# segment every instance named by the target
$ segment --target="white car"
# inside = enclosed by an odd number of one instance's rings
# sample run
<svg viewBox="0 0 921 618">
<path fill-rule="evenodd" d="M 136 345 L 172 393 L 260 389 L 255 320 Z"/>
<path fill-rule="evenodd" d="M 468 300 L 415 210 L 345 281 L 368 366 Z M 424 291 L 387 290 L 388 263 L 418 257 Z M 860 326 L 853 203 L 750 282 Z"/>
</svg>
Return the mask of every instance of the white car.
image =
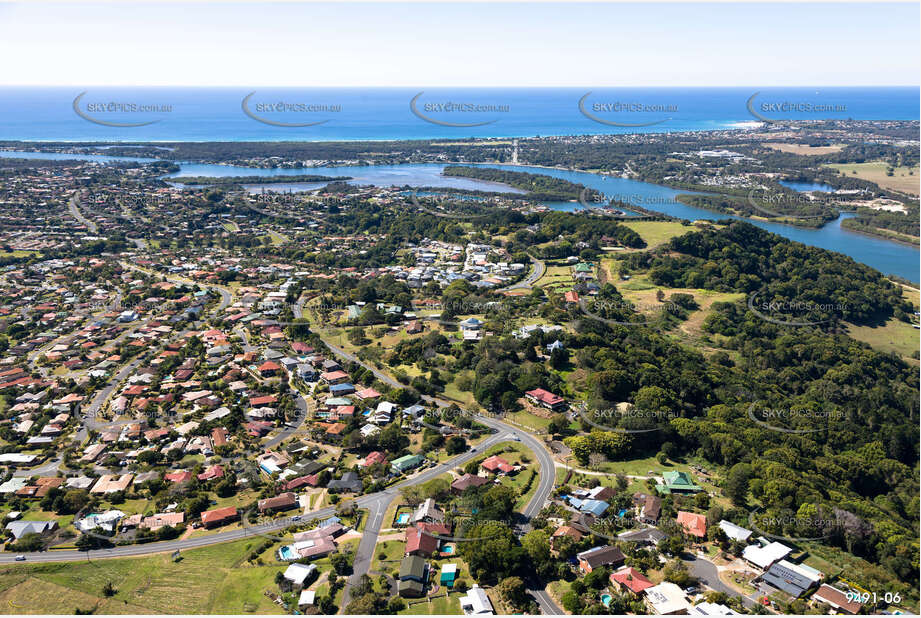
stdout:
<svg viewBox="0 0 921 618">
<path fill-rule="evenodd" d="M 27 558 L 23 555 L 18 555 L 16 556 L 15 557 L 15 561 L 25 561 L 26 559 Z"/>
</svg>

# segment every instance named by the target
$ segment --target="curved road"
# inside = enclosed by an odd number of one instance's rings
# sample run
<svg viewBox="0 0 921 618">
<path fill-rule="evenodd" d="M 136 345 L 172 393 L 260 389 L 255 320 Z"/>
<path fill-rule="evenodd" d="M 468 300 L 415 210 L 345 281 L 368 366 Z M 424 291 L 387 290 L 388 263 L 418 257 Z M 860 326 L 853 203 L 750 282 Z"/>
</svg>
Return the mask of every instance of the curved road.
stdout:
<svg viewBox="0 0 921 618">
<path fill-rule="evenodd" d="M 532 451 L 538 459 L 540 466 L 540 476 L 537 490 L 531 500 L 522 512 L 525 518 L 529 520 L 541 511 L 554 487 L 556 470 L 552 456 L 540 440 L 523 430 L 482 415 L 474 415 L 477 421 L 498 431 L 497 435 L 490 438 L 477 447 L 477 451 L 494 444 L 515 437 Z M 343 599 L 343 607 L 349 602 L 349 588 L 357 582 L 361 574 L 367 573 L 370 566 L 371 557 L 381 525 L 379 521 L 374 525 L 376 520 L 382 516 L 392 498 L 388 498 L 383 504 L 375 503 L 379 512 L 369 508 L 369 520 L 366 526 L 353 567 L 354 572 L 348 581 Z M 401 384 L 386 374 L 365 363 L 352 354 L 335 345 L 320 335 L 321 339 L 336 356 L 358 364 L 370 371 L 381 381 L 396 388 L 403 388 Z M 528 592 L 534 597 L 544 614 L 562 615 L 563 611 L 557 607 L 545 590 L 529 589 Z M 441 407 L 449 407 L 453 403 L 440 398 L 423 395 L 423 400 Z M 303 300 L 299 300 L 294 309 L 295 318 L 303 318 Z M 466 461 L 476 456 L 476 452 L 471 451 L 451 461 Z"/>
<path fill-rule="evenodd" d="M 531 289 L 534 283 L 542 277 L 546 271 L 546 267 L 544 262 L 529 255 L 529 257 L 534 268 L 530 274 L 523 280 L 512 285 L 497 289 L 498 292 L 510 291 L 518 289 Z"/>
<path fill-rule="evenodd" d="M 355 501 L 358 507 L 368 509 L 368 520 L 353 563 L 353 574 L 348 580 L 344 596 L 343 608 L 348 601 L 349 588 L 369 569 L 384 513 L 401 488 L 426 482 L 476 457 L 481 450 L 507 440 L 513 435 L 534 452 L 540 462 L 540 480 L 535 494 L 522 513 L 528 520 L 540 511 L 553 488 L 555 480 L 555 467 L 551 456 L 542 443 L 529 433 L 492 418 L 476 415 L 478 421 L 497 430 L 498 433 L 486 439 L 478 447 L 424 471 L 383 491 L 358 497 Z M 84 552 L 73 550 L 25 553 L 26 560 L 33 562 L 57 562 L 96 558 L 119 558 L 185 550 L 276 532 L 291 525 L 288 517 L 276 521 L 213 534 L 203 537 L 110 548 Z M 337 356 L 359 363 L 384 382 L 399 387 L 399 383 L 375 369 L 366 365 L 350 354 L 323 340 Z M 543 614 L 563 614 L 544 590 L 528 590 L 537 601 Z M 335 514 L 335 507 L 328 507 L 308 514 L 311 518 L 324 518 Z M 0 551 L 0 563 L 15 562 L 15 555 Z M 426 400 L 443 407 L 450 406 L 451 402 L 426 396 Z M 214 313 L 229 305 L 229 292 L 225 302 Z M 298 303 L 296 317 L 302 316 L 302 305 Z M 224 298 L 225 291 L 218 288 Z"/>
</svg>

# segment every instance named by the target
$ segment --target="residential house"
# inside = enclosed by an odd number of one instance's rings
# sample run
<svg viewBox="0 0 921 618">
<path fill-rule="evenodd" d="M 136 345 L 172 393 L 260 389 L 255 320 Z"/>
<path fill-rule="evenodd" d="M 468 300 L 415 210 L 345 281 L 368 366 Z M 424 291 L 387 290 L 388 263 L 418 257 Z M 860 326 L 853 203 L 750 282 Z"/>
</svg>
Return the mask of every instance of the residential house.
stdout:
<svg viewBox="0 0 921 618">
<path fill-rule="evenodd" d="M 260 513 L 269 513 L 290 510 L 298 506 L 297 498 L 293 492 L 287 492 L 271 498 L 262 499 L 258 501 L 258 509 Z"/>
<path fill-rule="evenodd" d="M 363 489 L 363 483 L 360 477 L 356 472 L 350 470 L 345 472 L 341 478 L 329 481 L 327 485 L 328 489 L 334 492 L 347 493 L 360 493 Z"/>
<path fill-rule="evenodd" d="M 525 392 L 526 399 L 533 404 L 555 411 L 563 410 L 569 406 L 565 399 L 541 388 Z"/>
<path fill-rule="evenodd" d="M 628 591 L 634 595 L 638 596 L 647 589 L 653 587 L 654 584 L 640 572 L 632 567 L 625 566 L 610 575 L 610 580 L 613 586 L 623 591 Z"/>
<path fill-rule="evenodd" d="M 423 456 L 418 454 L 407 455 L 394 460 L 391 464 L 391 470 L 396 474 L 401 474 L 419 466 L 424 460 Z"/>
<path fill-rule="evenodd" d="M 702 487 L 696 485 L 687 473 L 679 471 L 668 471 L 663 474 L 662 482 L 656 485 L 656 491 L 662 494 L 693 494 L 702 491 Z"/>
<path fill-rule="evenodd" d="M 466 473 L 451 483 L 451 490 L 453 494 L 460 495 L 467 489 L 471 487 L 479 487 L 490 482 L 487 478 Z"/>
<path fill-rule="evenodd" d="M 743 559 L 752 564 L 762 569 L 767 569 L 774 563 L 788 556 L 793 550 L 789 547 L 778 542 L 771 542 L 764 546 L 760 544 L 747 546 L 743 551 Z"/>
<path fill-rule="evenodd" d="M 678 511 L 677 516 L 677 522 L 684 530 L 686 534 L 702 539 L 706 539 L 707 525 L 706 516 L 702 514 L 691 513 L 684 511 Z"/>
<path fill-rule="evenodd" d="M 830 606 L 833 610 L 846 613 L 852 615 L 862 613 L 862 605 L 844 592 L 828 584 L 822 584 L 812 597 L 813 602 L 824 603 Z"/>
<path fill-rule="evenodd" d="M 205 528 L 211 528 L 221 526 L 234 521 L 238 520 L 240 516 L 237 507 L 229 506 L 203 512 L 201 514 L 201 520 Z"/>
<path fill-rule="evenodd" d="M 474 584 L 467 592 L 466 596 L 461 597 L 459 600 L 461 608 L 465 615 L 494 615 L 494 609 L 484 589 L 480 588 L 478 584 Z"/>
<path fill-rule="evenodd" d="M 584 574 L 590 573 L 595 569 L 604 566 L 618 568 L 623 565 L 625 561 L 625 557 L 621 550 L 615 546 L 605 545 L 587 550 L 576 555 L 579 565 L 580 572 Z"/>
<path fill-rule="evenodd" d="M 686 615 L 691 606 L 681 588 L 672 582 L 664 582 L 658 585 L 645 589 L 645 602 L 651 614 L 658 615 Z"/>
<path fill-rule="evenodd" d="M 781 560 L 771 565 L 761 577 L 763 581 L 785 592 L 796 599 L 814 587 L 819 585 L 824 577 L 822 573 L 808 566 L 794 564 L 785 560 Z"/>
</svg>

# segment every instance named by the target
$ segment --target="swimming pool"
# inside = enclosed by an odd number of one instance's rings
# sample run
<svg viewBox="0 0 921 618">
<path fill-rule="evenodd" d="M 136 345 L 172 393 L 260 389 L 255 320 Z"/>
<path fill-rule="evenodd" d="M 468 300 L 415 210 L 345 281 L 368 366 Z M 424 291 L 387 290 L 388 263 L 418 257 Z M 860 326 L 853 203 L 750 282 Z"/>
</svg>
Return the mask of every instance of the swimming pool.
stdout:
<svg viewBox="0 0 921 618">
<path fill-rule="evenodd" d="M 609 606 L 612 600 L 612 596 L 608 594 L 604 594 L 600 597 L 602 602 L 606 607 Z"/>
<path fill-rule="evenodd" d="M 279 555 L 282 560 L 290 561 L 298 558 L 299 557 L 292 546 L 287 545 L 279 548 Z"/>
<path fill-rule="evenodd" d="M 452 545 L 446 545 L 441 550 L 443 553 L 452 554 L 455 552 L 455 547 Z"/>
<path fill-rule="evenodd" d="M 402 513 L 398 515 L 396 524 L 406 524 L 408 523 L 410 518 L 410 514 L 408 513 Z"/>
</svg>

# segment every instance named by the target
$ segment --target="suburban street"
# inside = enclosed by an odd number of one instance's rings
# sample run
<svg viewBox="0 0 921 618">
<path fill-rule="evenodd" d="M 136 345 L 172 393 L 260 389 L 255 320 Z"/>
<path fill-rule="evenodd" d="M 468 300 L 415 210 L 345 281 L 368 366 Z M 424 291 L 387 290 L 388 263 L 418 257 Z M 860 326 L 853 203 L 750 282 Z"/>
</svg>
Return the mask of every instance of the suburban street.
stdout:
<svg viewBox="0 0 921 618">
<path fill-rule="evenodd" d="M 498 431 L 497 435 L 483 443 L 483 447 L 492 446 L 494 438 L 504 435 L 506 440 L 515 436 L 536 455 L 540 466 L 540 473 L 538 487 L 533 497 L 523 511 L 524 517 L 529 520 L 540 512 L 553 489 L 555 482 L 555 465 L 551 455 L 542 442 L 529 433 L 490 417 L 475 415 L 477 421 Z M 339 347 L 326 338 L 320 337 L 329 349 L 341 359 L 357 363 L 374 374 L 381 381 L 396 388 L 403 387 L 400 383 Z M 546 591 L 529 589 L 528 592 L 535 598 L 544 614 L 560 615 L 564 612 L 557 607 Z M 368 537 L 372 534 L 371 525 L 374 516 L 369 516 L 369 523 L 359 547 L 359 555 L 361 555 L 361 546 L 369 547 L 366 566 L 370 565 L 370 559 L 380 527 L 373 531 L 373 541 Z M 453 403 L 440 398 L 423 395 L 421 399 L 442 407 L 449 407 Z M 355 583 L 361 574 L 367 572 L 367 567 L 362 570 L 358 568 L 358 556 L 356 556 L 356 566 L 347 586 L 346 593 L 351 584 Z M 299 300 L 294 309 L 294 315 L 298 318 L 303 317 L 303 301 Z M 468 453 L 460 456 L 462 462 L 474 457 L 475 453 Z M 543 263 L 538 261 L 542 275 Z M 504 440 L 500 438 L 496 442 Z"/>
<path fill-rule="evenodd" d="M 510 291 L 520 289 L 530 289 L 534 284 L 538 280 L 543 276 L 546 270 L 546 266 L 544 262 L 529 255 L 533 269 L 526 278 L 519 282 L 499 289 L 496 291 Z"/>
</svg>

